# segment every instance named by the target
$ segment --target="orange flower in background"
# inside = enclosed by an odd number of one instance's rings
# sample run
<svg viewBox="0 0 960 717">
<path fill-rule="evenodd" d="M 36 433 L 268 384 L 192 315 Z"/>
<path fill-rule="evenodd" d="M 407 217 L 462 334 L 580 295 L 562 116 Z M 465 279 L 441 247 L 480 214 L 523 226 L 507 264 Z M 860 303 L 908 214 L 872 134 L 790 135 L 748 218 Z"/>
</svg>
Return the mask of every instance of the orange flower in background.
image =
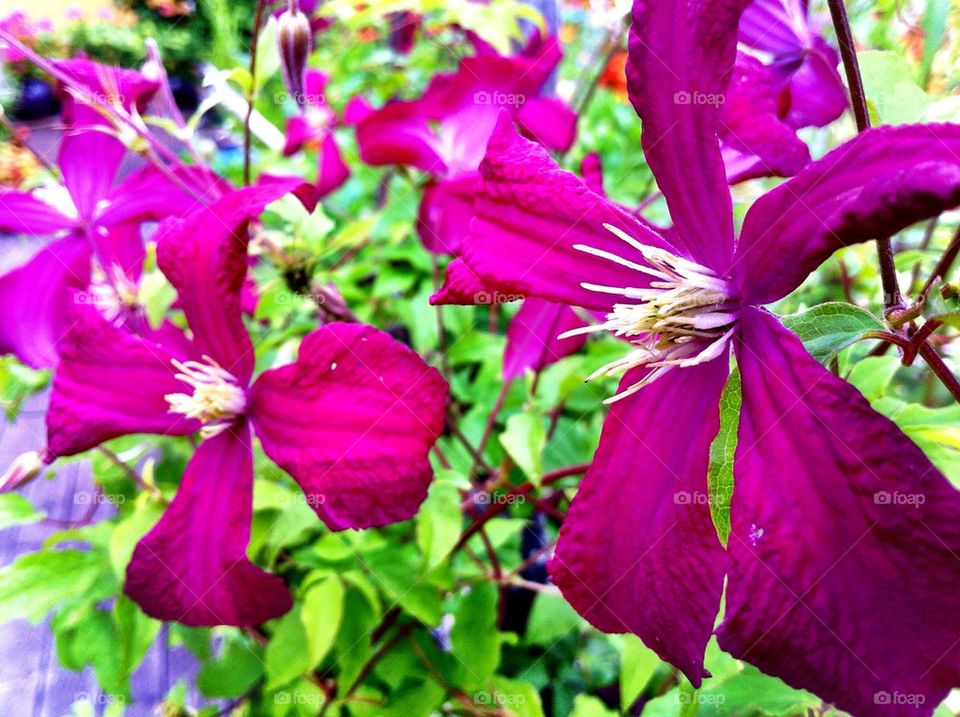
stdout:
<svg viewBox="0 0 960 717">
<path fill-rule="evenodd" d="M 0 142 L 0 185 L 10 188 L 19 188 L 40 171 L 40 165 L 34 156 L 28 149 L 10 142 Z"/>
<path fill-rule="evenodd" d="M 627 95 L 627 84 L 625 70 L 627 55 L 626 51 L 620 51 L 612 55 L 607 65 L 599 79 L 599 85 L 617 93 L 622 99 L 626 99 Z"/>
</svg>

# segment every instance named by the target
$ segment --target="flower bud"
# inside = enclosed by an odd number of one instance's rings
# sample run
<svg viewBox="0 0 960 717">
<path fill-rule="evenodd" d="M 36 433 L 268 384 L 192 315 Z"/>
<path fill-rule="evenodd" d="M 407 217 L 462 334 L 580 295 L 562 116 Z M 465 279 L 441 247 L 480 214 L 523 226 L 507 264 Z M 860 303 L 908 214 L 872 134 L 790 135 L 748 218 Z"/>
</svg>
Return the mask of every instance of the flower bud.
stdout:
<svg viewBox="0 0 960 717">
<path fill-rule="evenodd" d="M 28 482 L 40 474 L 44 465 L 41 453 L 37 451 L 30 451 L 17 457 L 6 472 L 0 478 L 0 493 L 9 492 Z"/>
<path fill-rule="evenodd" d="M 277 34 L 282 73 L 287 90 L 297 103 L 298 107 L 303 108 L 305 104 L 304 79 L 307 61 L 312 50 L 312 31 L 308 17 L 299 10 L 297 0 L 288 0 L 288 8 L 279 16 Z"/>
</svg>

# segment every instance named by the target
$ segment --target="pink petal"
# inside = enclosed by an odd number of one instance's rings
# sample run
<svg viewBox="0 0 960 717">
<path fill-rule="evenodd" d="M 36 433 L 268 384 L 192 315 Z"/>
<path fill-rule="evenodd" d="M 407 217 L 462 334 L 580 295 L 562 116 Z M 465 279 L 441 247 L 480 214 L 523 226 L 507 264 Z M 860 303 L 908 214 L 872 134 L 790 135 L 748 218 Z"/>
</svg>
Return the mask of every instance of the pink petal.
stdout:
<svg viewBox="0 0 960 717">
<path fill-rule="evenodd" d="M 186 385 L 176 378 L 172 360 L 186 358 L 169 344 L 162 344 L 139 337 L 106 321 L 93 305 L 77 304 L 71 313 L 71 323 L 59 345 L 59 363 L 55 373 L 47 417 L 48 449 L 52 455 L 71 455 L 85 451 L 113 438 L 129 434 L 146 433 L 165 435 L 187 435 L 200 429 L 198 422 L 170 412 L 164 395 L 184 392 Z"/>
<path fill-rule="evenodd" d="M 578 351 L 586 342 L 586 335 L 562 339 L 557 338 L 561 333 L 588 325 L 572 308 L 562 304 L 555 304 L 539 299 L 532 298 L 524 301 L 520 309 L 511 321 L 507 331 L 507 339 L 503 363 L 504 380 L 509 381 L 521 376 L 528 370 L 538 372 L 547 366 Z"/>
<path fill-rule="evenodd" d="M 576 611 L 604 632 L 633 632 L 660 656 L 682 670 L 696 687 L 704 676 L 703 655 L 717 615 L 727 560 L 710 517 L 706 479 L 709 447 L 719 427 L 719 397 L 728 373 L 727 361 L 718 359 L 701 366 L 674 370 L 632 396 L 614 404 L 606 420 L 593 465 L 583 480 L 561 529 L 555 556 L 549 566 L 552 578 Z M 642 377 L 635 371 L 626 375 L 622 388 Z"/>
<path fill-rule="evenodd" d="M 255 566 L 246 556 L 252 511 L 253 463 L 249 429 L 245 422 L 201 443 L 188 464 L 176 496 L 158 523 L 138 544 L 128 567 L 125 593 L 139 604 L 147 614 L 155 618 L 195 626 L 229 625 L 252 626 L 283 614 L 292 607 L 291 597 L 282 579 Z"/>
<path fill-rule="evenodd" d="M 578 115 L 557 98 L 529 97 L 520 105 L 517 114 L 517 122 L 524 132 L 551 150 L 562 152 L 569 150 L 575 140 Z"/>
<path fill-rule="evenodd" d="M 182 216 L 211 202 L 230 190 L 230 186 L 221 178 L 208 172 L 192 167 L 174 172 L 180 183 L 175 182 L 150 164 L 130 175 L 112 189 L 106 199 L 106 205 L 97 212 L 97 222 L 104 226 L 133 220 L 146 221 L 157 221 L 172 216 Z"/>
<path fill-rule="evenodd" d="M 809 32 L 806 25 L 806 0 L 754 0 L 746 5 L 739 24 L 739 40 L 748 46 L 764 52 L 779 55 L 799 52 L 803 50 L 806 37 Z"/>
<path fill-rule="evenodd" d="M 775 301 L 792 291 L 833 252 L 843 246 L 893 234 L 914 223 L 960 204 L 960 125 L 932 124 L 875 128 L 856 136 L 757 200 L 747 212 L 738 244 L 733 276 L 741 284 L 746 303 L 763 304 Z"/>
<path fill-rule="evenodd" d="M 804 54 L 802 63 L 792 75 L 789 86 L 790 98 L 790 107 L 785 121 L 796 128 L 811 126 L 823 127 L 840 117 L 848 106 L 846 90 L 838 72 L 839 56 L 836 50 L 817 37 L 813 48 Z"/>
<path fill-rule="evenodd" d="M 783 123 L 778 114 L 781 89 L 767 69 L 756 58 L 740 53 L 734 68 L 726 101 L 721 111 L 720 140 L 728 181 L 732 184 L 749 179 L 766 176 L 793 176 L 811 161 L 809 149 L 790 127 Z"/>
<path fill-rule="evenodd" d="M 474 213 L 474 202 L 481 180 L 477 171 L 453 178 L 443 179 L 429 183 L 424 188 L 418 219 L 418 233 L 425 248 L 434 253 L 455 255 L 459 253 Z"/>
<path fill-rule="evenodd" d="M 744 0 L 638 0 L 634 3 L 627 71 L 629 96 L 643 123 L 642 142 L 647 160 L 665 197 L 679 238 L 697 261 L 722 272 L 728 268 L 733 251 L 732 205 L 717 137 L 719 114 L 736 54 L 737 25 Z"/>
<path fill-rule="evenodd" d="M 241 292 L 247 272 L 247 222 L 258 217 L 267 205 L 288 193 L 301 184 L 296 180 L 280 180 L 233 192 L 180 220 L 170 220 L 157 230 L 157 254 L 160 268 L 177 290 L 180 301 L 200 353 L 211 357 L 242 383 L 248 381 L 253 371 L 254 359 L 253 348 L 242 320 Z"/>
<path fill-rule="evenodd" d="M 598 153 L 592 152 L 583 157 L 580 168 L 580 174 L 585 185 L 593 192 L 601 196 L 606 196 L 603 181 L 603 168 L 601 159 Z"/>
<path fill-rule="evenodd" d="M 332 323 L 304 338 L 297 363 L 263 373 L 250 391 L 250 415 L 266 454 L 298 481 L 312 506 L 330 529 L 361 528 L 383 525 L 410 518 L 424 499 L 432 473 L 427 455 L 444 426 L 447 387 L 438 372 L 401 344 L 369 326 Z"/>
<path fill-rule="evenodd" d="M 27 263 L 0 276 L 0 304 L 3 308 L 3 318 L 0 322 L 0 353 L 12 353 L 22 362 L 34 368 L 52 368 L 57 362 L 57 344 L 69 326 L 68 315 L 74 290 L 86 288 L 89 282 L 91 252 L 89 244 L 85 239 L 73 234 L 44 247 Z"/>
<path fill-rule="evenodd" d="M 64 214 L 60 209 L 47 203 L 32 193 L 0 188 L 0 231 L 31 236 L 46 236 L 77 227 L 77 220 Z"/>
<path fill-rule="evenodd" d="M 379 110 L 368 115 L 357 124 L 356 134 L 360 157 L 364 163 L 375 166 L 398 164 L 410 166 L 429 173 L 442 173 L 446 168 L 440 153 L 440 144 L 432 129 L 428 118 L 414 104 L 398 101 L 392 101 Z"/>
<path fill-rule="evenodd" d="M 287 119 L 285 143 L 282 152 L 284 156 L 290 156 L 298 152 L 307 143 L 315 139 L 320 135 L 304 115 L 297 115 Z"/>
<path fill-rule="evenodd" d="M 483 180 L 475 204 L 476 213 L 459 259 L 475 275 L 489 293 L 502 297 L 498 301 L 533 297 L 599 310 L 610 309 L 612 296 L 583 288 L 582 281 L 617 287 L 646 285 L 647 275 L 573 248 L 582 244 L 642 263 L 641 254 L 603 227 L 611 223 L 645 245 L 670 248 L 653 229 L 608 200 L 591 192 L 577 176 L 561 170 L 542 146 L 519 137 L 507 113 L 502 113 L 481 170 Z M 435 303 L 455 302 L 459 298 L 445 286 L 434 298 Z"/>
<path fill-rule="evenodd" d="M 876 413 L 856 390 L 812 360 L 798 340 L 768 314 L 750 309 L 744 316 L 737 354 L 742 375 L 743 403 L 735 467 L 736 479 L 729 550 L 733 562 L 728 579 L 725 620 L 718 631 L 721 647 L 795 687 L 809 689 L 840 709 L 859 715 L 928 715 L 960 680 L 960 622 L 952 589 L 960 580 L 960 495 L 892 422 Z"/>
<path fill-rule="evenodd" d="M 327 133 L 323 140 L 320 151 L 317 184 L 318 194 L 323 197 L 338 189 L 347 181 L 351 173 L 349 168 L 344 161 L 336 141 L 332 133 Z"/>
</svg>

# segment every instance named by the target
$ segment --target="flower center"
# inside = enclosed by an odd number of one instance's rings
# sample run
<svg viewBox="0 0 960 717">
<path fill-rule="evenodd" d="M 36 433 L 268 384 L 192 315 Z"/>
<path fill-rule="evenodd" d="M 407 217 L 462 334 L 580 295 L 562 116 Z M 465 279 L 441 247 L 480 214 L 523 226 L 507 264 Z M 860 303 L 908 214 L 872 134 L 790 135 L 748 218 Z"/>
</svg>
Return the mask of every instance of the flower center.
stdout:
<svg viewBox="0 0 960 717">
<path fill-rule="evenodd" d="M 588 290 L 625 297 L 628 301 L 615 304 L 603 322 L 564 333 L 560 338 L 607 330 L 619 337 L 626 337 L 635 348 L 625 356 L 602 367 L 586 380 L 639 367 L 648 369 L 645 377 L 604 402 L 612 403 L 635 393 L 675 368 L 702 364 L 722 356 L 731 339 L 739 314 L 739 302 L 732 296 L 731 285 L 710 269 L 660 248 L 644 245 L 614 226 L 605 224 L 605 228 L 639 253 L 645 263 L 639 263 L 602 249 L 576 244 L 575 249 L 637 271 L 653 278 L 647 287 L 612 287 L 584 282 L 580 285 Z"/>
<path fill-rule="evenodd" d="M 246 398 L 244 390 L 236 378 L 210 357 L 205 355 L 202 362 L 192 361 L 181 362 L 173 358 L 172 363 L 179 371 L 175 377 L 191 387 L 192 393 L 178 393 L 164 395 L 170 406 L 169 412 L 182 414 L 189 418 L 196 419 L 204 424 L 200 434 L 205 438 L 213 437 L 223 431 L 235 419 L 244 413 L 246 406 Z"/>
<path fill-rule="evenodd" d="M 94 305 L 107 320 L 118 325 L 123 323 L 124 319 L 131 314 L 135 314 L 142 308 L 139 299 L 139 288 L 136 282 L 131 279 L 119 265 L 114 264 L 105 269 L 98 264 L 94 264 L 88 291 Z"/>
</svg>

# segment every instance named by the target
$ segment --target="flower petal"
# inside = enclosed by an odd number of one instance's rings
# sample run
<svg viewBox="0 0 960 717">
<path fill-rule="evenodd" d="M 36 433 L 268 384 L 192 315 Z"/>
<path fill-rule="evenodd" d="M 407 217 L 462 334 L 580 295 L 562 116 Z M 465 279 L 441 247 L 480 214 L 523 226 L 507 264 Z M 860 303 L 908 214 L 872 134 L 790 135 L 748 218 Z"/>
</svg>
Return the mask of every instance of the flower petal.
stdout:
<svg viewBox="0 0 960 717">
<path fill-rule="evenodd" d="M 291 156 L 296 153 L 308 142 L 317 138 L 318 133 L 314 127 L 304 115 L 297 115 L 287 119 L 285 138 L 285 142 L 282 152 L 284 156 Z"/>
<path fill-rule="evenodd" d="M 91 253 L 89 242 L 74 234 L 45 246 L 27 263 L 0 276 L 0 304 L 3 308 L 3 319 L 0 323 L 0 353 L 12 353 L 22 362 L 34 368 L 52 368 L 56 363 L 58 342 L 69 325 L 68 316 L 73 291 L 86 288 L 89 282 Z"/>
<path fill-rule="evenodd" d="M 480 177 L 476 171 L 453 178 L 445 178 L 427 184 L 424 189 L 418 216 L 418 233 L 425 248 L 433 253 L 457 255 L 461 250 L 463 241 L 466 236 L 470 222 L 474 214 L 474 201 L 480 185 Z"/>
<path fill-rule="evenodd" d="M 261 214 L 266 206 L 298 187 L 303 182 L 294 179 L 276 181 L 235 191 L 181 219 L 167 221 L 157 231 L 157 254 L 160 268 L 177 290 L 180 301 L 200 353 L 210 356 L 242 383 L 247 382 L 252 374 L 254 362 L 252 344 L 242 320 L 241 293 L 248 268 L 247 251 L 248 234 L 247 223 Z"/>
<path fill-rule="evenodd" d="M 317 184 L 319 196 L 323 197 L 338 189 L 347 181 L 351 173 L 349 168 L 344 161 L 333 133 L 326 133 L 320 148 Z"/>
<path fill-rule="evenodd" d="M 594 463 L 582 483 L 561 529 L 556 553 L 550 564 L 551 576 L 575 610 L 604 632 L 633 632 L 664 659 L 682 670 L 696 687 L 705 673 L 702 660 L 720 602 L 726 559 L 711 519 L 707 496 L 708 449 L 719 428 L 719 397 L 729 371 L 727 361 L 719 359 L 700 366 L 673 370 L 635 395 L 615 404 L 605 422 Z M 640 378 L 634 371 L 624 378 L 623 388 Z"/>
<path fill-rule="evenodd" d="M 184 392 L 186 385 L 177 379 L 172 360 L 186 358 L 171 344 L 162 344 L 139 337 L 106 321 L 93 305 L 77 304 L 70 315 L 71 324 L 59 345 L 59 362 L 55 373 L 47 417 L 48 451 L 53 455 L 71 455 L 85 451 L 113 438 L 129 434 L 146 433 L 165 435 L 187 435 L 200 429 L 198 422 L 170 412 L 164 395 Z"/>
<path fill-rule="evenodd" d="M 789 84 L 790 100 L 789 108 L 785 121 L 791 126 L 797 128 L 810 126 L 823 127 L 840 117 L 848 106 L 846 90 L 838 72 L 839 56 L 836 50 L 828 45 L 821 37 L 815 37 L 813 48 L 803 54 L 803 59 L 799 66 L 793 73 Z"/>
<path fill-rule="evenodd" d="M 740 53 L 734 69 L 726 101 L 722 109 L 719 135 L 728 182 L 732 184 L 754 178 L 768 176 L 792 176 L 810 162 L 810 153 L 806 144 L 798 138 L 794 130 L 782 122 L 778 115 L 778 100 L 781 90 L 768 70 L 756 58 Z"/>
<path fill-rule="evenodd" d="M 0 189 L 0 231 L 32 236 L 46 236 L 76 227 L 77 222 L 76 218 L 68 216 L 60 209 L 44 201 L 34 193 L 5 189 Z"/>
<path fill-rule="evenodd" d="M 112 189 L 97 214 L 97 222 L 104 226 L 133 220 L 146 221 L 158 221 L 170 216 L 182 216 L 216 199 L 230 190 L 229 185 L 216 175 L 194 167 L 178 170 L 174 174 L 189 190 L 150 165 L 130 175 Z"/>
<path fill-rule="evenodd" d="M 127 571 L 125 593 L 134 600 L 152 617 L 194 626 L 234 625 L 252 626 L 281 615 L 292 607 L 291 597 L 281 578 L 264 571 L 249 561 L 245 553 L 250 537 L 253 484 L 253 465 L 249 426 L 243 423 L 202 442 L 187 466 L 177 494 L 157 524 L 137 545 Z"/>
<path fill-rule="evenodd" d="M 630 99 L 643 122 L 642 144 L 648 162 L 665 197 L 679 237 L 696 260 L 720 272 L 728 269 L 733 249 L 732 205 L 717 137 L 719 115 L 736 55 L 737 25 L 745 0 L 637 0 L 633 5 L 627 72 Z"/>
<path fill-rule="evenodd" d="M 928 715 L 960 679 L 960 622 L 952 589 L 960 579 L 960 495 L 894 423 L 874 412 L 865 398 L 811 358 L 797 338 L 784 329 L 774 317 L 755 309 L 745 312 L 737 354 L 742 375 L 743 404 L 736 458 L 729 552 L 733 562 L 728 576 L 725 619 L 718 632 L 722 648 L 799 688 L 810 689 L 839 709 L 862 715 Z"/>
<path fill-rule="evenodd" d="M 446 169 L 440 154 L 441 146 L 430 125 L 429 119 L 412 102 L 392 101 L 379 110 L 367 114 L 357 123 L 356 134 L 360 157 L 366 164 L 375 166 L 397 164 L 406 165 L 430 173 L 440 174 Z"/>
<path fill-rule="evenodd" d="M 754 0 L 748 4 L 741 17 L 739 25 L 739 40 L 746 45 L 760 51 L 775 55 L 795 54 L 802 51 L 808 36 L 806 0 Z"/>
<path fill-rule="evenodd" d="M 410 518 L 424 499 L 432 473 L 427 455 L 444 426 L 447 386 L 436 370 L 426 365 L 417 355 L 382 332 L 365 325 L 333 323 L 305 337 L 296 363 L 263 373 L 250 391 L 250 415 L 266 454 L 298 481 L 311 505 L 330 529 L 361 528 L 383 525 Z"/>
<path fill-rule="evenodd" d="M 529 97 L 517 109 L 517 122 L 524 132 L 551 150 L 562 152 L 569 150 L 575 140 L 578 115 L 561 101 L 555 98 L 539 97 Z"/>
<path fill-rule="evenodd" d="M 475 214 L 460 256 L 463 266 L 473 272 L 489 293 L 518 298 L 534 297 L 599 310 L 608 310 L 613 302 L 610 295 L 582 288 L 582 282 L 619 287 L 648 285 L 645 274 L 574 248 L 581 244 L 642 263 L 642 256 L 603 226 L 610 223 L 644 244 L 674 250 L 651 227 L 624 211 L 621 207 L 590 191 L 574 174 L 560 170 L 543 147 L 518 135 L 508 114 L 502 113 L 481 168 L 482 180 L 475 204 Z M 431 301 L 446 304 L 464 298 L 448 290 L 449 282 Z"/>
<path fill-rule="evenodd" d="M 570 306 L 532 298 L 524 301 L 508 328 L 503 364 L 504 381 L 509 381 L 523 375 L 528 369 L 537 372 L 566 356 L 576 353 L 585 343 L 588 336 L 582 335 L 558 340 L 559 334 L 588 325 Z"/>
<path fill-rule="evenodd" d="M 891 235 L 912 224 L 960 204 L 960 125 L 931 124 L 875 128 L 858 135 L 757 200 L 746 214 L 734 264 L 734 278 L 740 283 L 746 303 L 761 304 L 772 302 L 788 294 L 837 249 L 850 244 Z"/>
</svg>

